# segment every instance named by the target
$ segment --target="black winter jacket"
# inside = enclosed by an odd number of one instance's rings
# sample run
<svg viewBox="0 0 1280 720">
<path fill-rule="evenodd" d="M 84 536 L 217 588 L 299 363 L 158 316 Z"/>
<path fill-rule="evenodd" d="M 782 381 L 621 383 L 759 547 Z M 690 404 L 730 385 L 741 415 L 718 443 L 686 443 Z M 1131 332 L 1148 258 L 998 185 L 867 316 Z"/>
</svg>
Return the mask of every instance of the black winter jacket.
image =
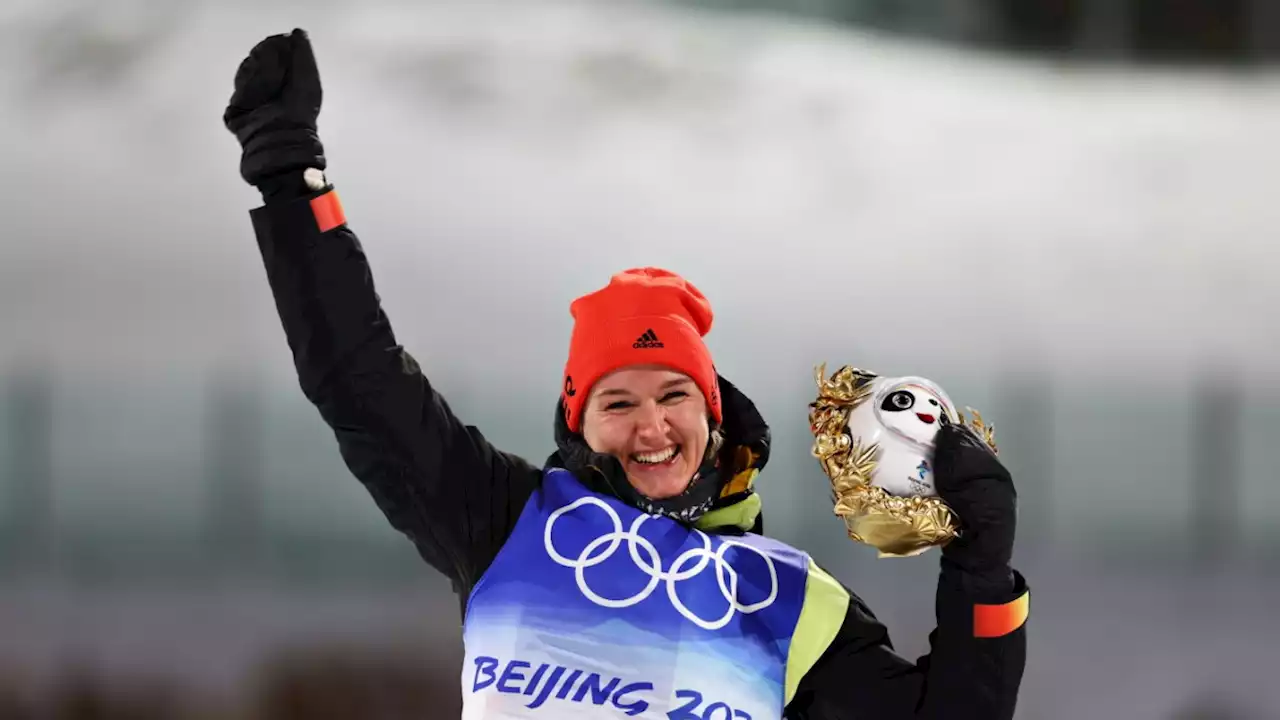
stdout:
<svg viewBox="0 0 1280 720">
<path fill-rule="evenodd" d="M 340 453 L 351 473 L 364 485 L 393 527 L 405 535 L 429 565 L 449 578 L 464 607 L 471 589 L 497 554 L 543 474 L 543 468 L 493 446 L 478 429 L 459 419 L 396 337 L 375 289 L 370 264 L 331 187 L 311 193 L 299 181 L 265 191 L 266 203 L 250 213 L 268 279 L 303 392 L 335 434 Z M 1028 592 L 1023 577 L 1015 571 L 1010 588 L 980 591 L 957 570 L 944 564 L 936 590 L 936 629 L 930 634 L 931 652 L 913 663 L 895 653 L 886 629 L 851 590 L 842 627 L 801 681 L 786 711 L 792 720 L 904 720 L 908 718 L 999 720 L 1013 718 L 1025 660 L 1025 622 L 997 637 L 978 637 L 975 628 L 976 607 L 1013 606 Z M 727 381 L 723 383 L 725 458 L 733 470 L 714 517 L 728 518 L 720 532 L 761 531 L 759 512 L 750 512 L 751 480 L 768 459 L 769 429 L 748 399 Z M 609 472 L 607 463 L 575 462 L 561 427 L 561 448 L 546 463 L 569 467 L 591 488 L 607 492 L 626 480 Z"/>
</svg>

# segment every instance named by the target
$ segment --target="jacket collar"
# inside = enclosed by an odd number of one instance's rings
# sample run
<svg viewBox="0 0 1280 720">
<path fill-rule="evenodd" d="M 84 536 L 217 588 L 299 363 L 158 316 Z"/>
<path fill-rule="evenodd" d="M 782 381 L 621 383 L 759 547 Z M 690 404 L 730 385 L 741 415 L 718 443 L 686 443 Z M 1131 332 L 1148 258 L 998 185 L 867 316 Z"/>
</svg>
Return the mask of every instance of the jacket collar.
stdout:
<svg viewBox="0 0 1280 720">
<path fill-rule="evenodd" d="M 686 495 L 667 501 L 650 501 L 635 491 L 627 480 L 620 462 L 615 457 L 592 452 L 580 434 L 571 432 L 565 423 L 563 401 L 558 402 L 555 419 L 555 437 L 558 450 L 548 458 L 545 468 L 559 467 L 569 470 L 590 490 L 612 496 L 652 513 L 667 515 L 705 530 L 717 532 L 762 532 L 762 503 L 754 488 L 755 479 L 769 460 L 771 435 L 770 429 L 751 400 L 722 376 L 718 375 L 722 404 L 722 433 L 724 442 L 720 452 L 699 470 L 699 478 Z"/>
</svg>

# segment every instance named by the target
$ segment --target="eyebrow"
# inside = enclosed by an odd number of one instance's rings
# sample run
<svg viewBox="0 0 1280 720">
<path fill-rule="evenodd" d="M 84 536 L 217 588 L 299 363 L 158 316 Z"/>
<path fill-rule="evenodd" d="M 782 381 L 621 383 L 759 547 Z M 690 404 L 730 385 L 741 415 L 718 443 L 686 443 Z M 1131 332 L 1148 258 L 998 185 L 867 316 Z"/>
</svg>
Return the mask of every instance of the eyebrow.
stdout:
<svg viewBox="0 0 1280 720">
<path fill-rule="evenodd" d="M 693 382 L 689 379 L 681 378 L 667 381 L 659 388 L 664 391 L 675 387 L 684 385 Z M 603 397 L 625 395 L 633 394 L 626 390 L 617 388 L 601 390 L 598 394 L 599 397 Z"/>
</svg>

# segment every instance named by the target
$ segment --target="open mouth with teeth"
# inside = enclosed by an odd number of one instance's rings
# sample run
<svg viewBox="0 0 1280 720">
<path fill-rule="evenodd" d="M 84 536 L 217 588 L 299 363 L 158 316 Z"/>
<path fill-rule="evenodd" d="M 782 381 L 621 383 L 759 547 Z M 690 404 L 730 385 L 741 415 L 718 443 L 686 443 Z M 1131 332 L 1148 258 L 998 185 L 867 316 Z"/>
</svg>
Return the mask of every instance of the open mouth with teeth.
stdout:
<svg viewBox="0 0 1280 720">
<path fill-rule="evenodd" d="M 673 445 L 663 450 L 644 453 L 635 453 L 630 456 L 631 461 L 637 465 L 654 468 L 671 466 L 679 456 L 680 449 L 680 445 Z"/>
</svg>

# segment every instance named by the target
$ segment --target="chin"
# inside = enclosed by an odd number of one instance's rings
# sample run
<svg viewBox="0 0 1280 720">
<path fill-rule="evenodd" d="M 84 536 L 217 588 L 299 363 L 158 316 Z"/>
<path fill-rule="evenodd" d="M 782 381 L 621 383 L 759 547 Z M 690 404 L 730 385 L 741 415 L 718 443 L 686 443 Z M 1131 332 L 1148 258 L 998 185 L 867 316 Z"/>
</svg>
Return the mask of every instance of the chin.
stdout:
<svg viewBox="0 0 1280 720">
<path fill-rule="evenodd" d="M 662 500 L 678 496 L 688 488 L 694 471 L 683 469 L 677 470 L 673 468 L 670 472 L 668 477 L 641 477 L 628 473 L 628 479 L 633 487 L 642 495 L 652 500 Z"/>
<path fill-rule="evenodd" d="M 659 487 L 651 488 L 638 487 L 639 492 L 647 498 L 653 500 L 663 500 L 679 496 L 682 493 L 688 488 L 688 481 L 681 483 L 677 483 L 665 484 Z"/>
</svg>

